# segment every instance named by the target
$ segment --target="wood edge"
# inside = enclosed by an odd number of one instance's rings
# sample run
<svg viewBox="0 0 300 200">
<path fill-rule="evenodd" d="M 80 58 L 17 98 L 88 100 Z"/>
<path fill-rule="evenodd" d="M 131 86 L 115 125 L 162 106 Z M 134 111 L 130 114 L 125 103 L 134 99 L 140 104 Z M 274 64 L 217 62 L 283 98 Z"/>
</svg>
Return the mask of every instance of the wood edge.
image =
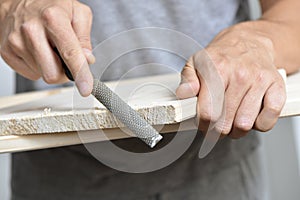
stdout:
<svg viewBox="0 0 300 200">
<path fill-rule="evenodd" d="M 74 145 L 112 140 L 130 138 L 134 136 L 128 135 L 118 129 L 106 129 L 105 131 L 106 137 L 96 131 L 84 131 L 76 132 L 56 133 L 40 134 L 17 136 L 0 136 L 0 153 L 12 153 L 16 152 L 37 150 Z M 155 127 L 161 134 L 167 133 L 176 132 L 180 129 L 181 131 L 185 131 L 189 130 L 196 129 L 196 127 L 193 120 L 187 120 L 183 122 L 175 124 L 156 126 Z"/>
</svg>

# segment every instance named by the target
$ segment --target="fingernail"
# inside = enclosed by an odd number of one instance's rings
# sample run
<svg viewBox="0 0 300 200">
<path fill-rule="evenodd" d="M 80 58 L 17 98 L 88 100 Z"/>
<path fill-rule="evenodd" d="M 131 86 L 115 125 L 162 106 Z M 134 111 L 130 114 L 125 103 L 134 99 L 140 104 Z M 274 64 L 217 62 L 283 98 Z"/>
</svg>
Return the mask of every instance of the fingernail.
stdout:
<svg viewBox="0 0 300 200">
<path fill-rule="evenodd" d="M 91 90 L 90 85 L 85 81 L 81 81 L 83 82 L 76 82 L 76 85 L 78 89 L 80 94 L 84 97 L 85 97 L 89 96 L 91 92 L 90 92 Z"/>
<path fill-rule="evenodd" d="M 83 49 L 84 53 L 89 64 L 94 64 L 96 60 L 95 56 L 93 55 L 91 50 L 84 48 Z"/>
<path fill-rule="evenodd" d="M 79 72 L 75 78 L 75 83 L 80 93 L 83 97 L 86 97 L 90 95 L 92 91 L 93 87 L 93 76 L 91 72 L 88 64 L 86 60 L 85 60 Z"/>
</svg>

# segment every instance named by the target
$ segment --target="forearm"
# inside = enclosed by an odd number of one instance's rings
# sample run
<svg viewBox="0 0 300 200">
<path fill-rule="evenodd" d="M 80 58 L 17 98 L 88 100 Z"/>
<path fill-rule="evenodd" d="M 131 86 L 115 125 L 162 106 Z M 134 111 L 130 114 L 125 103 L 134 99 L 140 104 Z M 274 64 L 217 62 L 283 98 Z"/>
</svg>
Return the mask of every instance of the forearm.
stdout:
<svg viewBox="0 0 300 200">
<path fill-rule="evenodd" d="M 261 0 L 262 11 L 263 13 L 261 19 L 257 21 L 256 25 L 258 29 L 267 34 L 273 43 L 274 47 L 274 63 L 278 68 L 284 67 L 288 73 L 296 72 L 300 67 L 300 0 Z"/>
</svg>

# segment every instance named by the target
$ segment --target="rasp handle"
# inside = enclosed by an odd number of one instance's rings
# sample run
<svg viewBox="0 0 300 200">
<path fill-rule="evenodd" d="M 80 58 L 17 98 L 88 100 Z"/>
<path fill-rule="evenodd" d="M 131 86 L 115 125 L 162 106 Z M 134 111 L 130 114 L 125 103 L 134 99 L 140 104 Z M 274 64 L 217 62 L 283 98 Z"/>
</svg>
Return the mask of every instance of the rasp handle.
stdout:
<svg viewBox="0 0 300 200">
<path fill-rule="evenodd" d="M 60 54 L 57 48 L 54 48 L 55 53 L 57 54 L 61 62 L 63 68 L 65 72 L 65 74 L 70 81 L 74 81 L 74 79 L 72 75 L 72 74 L 69 69 L 60 55 Z"/>
</svg>

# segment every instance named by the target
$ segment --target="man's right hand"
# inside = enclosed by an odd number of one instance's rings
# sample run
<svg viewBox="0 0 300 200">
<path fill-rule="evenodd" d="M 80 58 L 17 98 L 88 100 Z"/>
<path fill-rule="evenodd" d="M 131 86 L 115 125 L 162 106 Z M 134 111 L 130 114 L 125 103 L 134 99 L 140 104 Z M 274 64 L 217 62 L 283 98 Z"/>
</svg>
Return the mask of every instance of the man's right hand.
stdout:
<svg viewBox="0 0 300 200">
<path fill-rule="evenodd" d="M 92 49 L 90 36 L 92 21 L 92 13 L 89 7 L 74 0 L 0 0 L 0 41 L 1 47 L 0 52 L 2 57 L 16 72 L 29 79 L 36 80 L 43 76 L 44 81 L 50 84 L 66 83 L 67 79 L 58 56 L 52 49 L 57 48 L 62 58 L 70 70 L 81 95 L 87 96 L 91 93 L 93 84 L 93 78 L 88 65 L 96 61 L 92 53 Z"/>
</svg>

